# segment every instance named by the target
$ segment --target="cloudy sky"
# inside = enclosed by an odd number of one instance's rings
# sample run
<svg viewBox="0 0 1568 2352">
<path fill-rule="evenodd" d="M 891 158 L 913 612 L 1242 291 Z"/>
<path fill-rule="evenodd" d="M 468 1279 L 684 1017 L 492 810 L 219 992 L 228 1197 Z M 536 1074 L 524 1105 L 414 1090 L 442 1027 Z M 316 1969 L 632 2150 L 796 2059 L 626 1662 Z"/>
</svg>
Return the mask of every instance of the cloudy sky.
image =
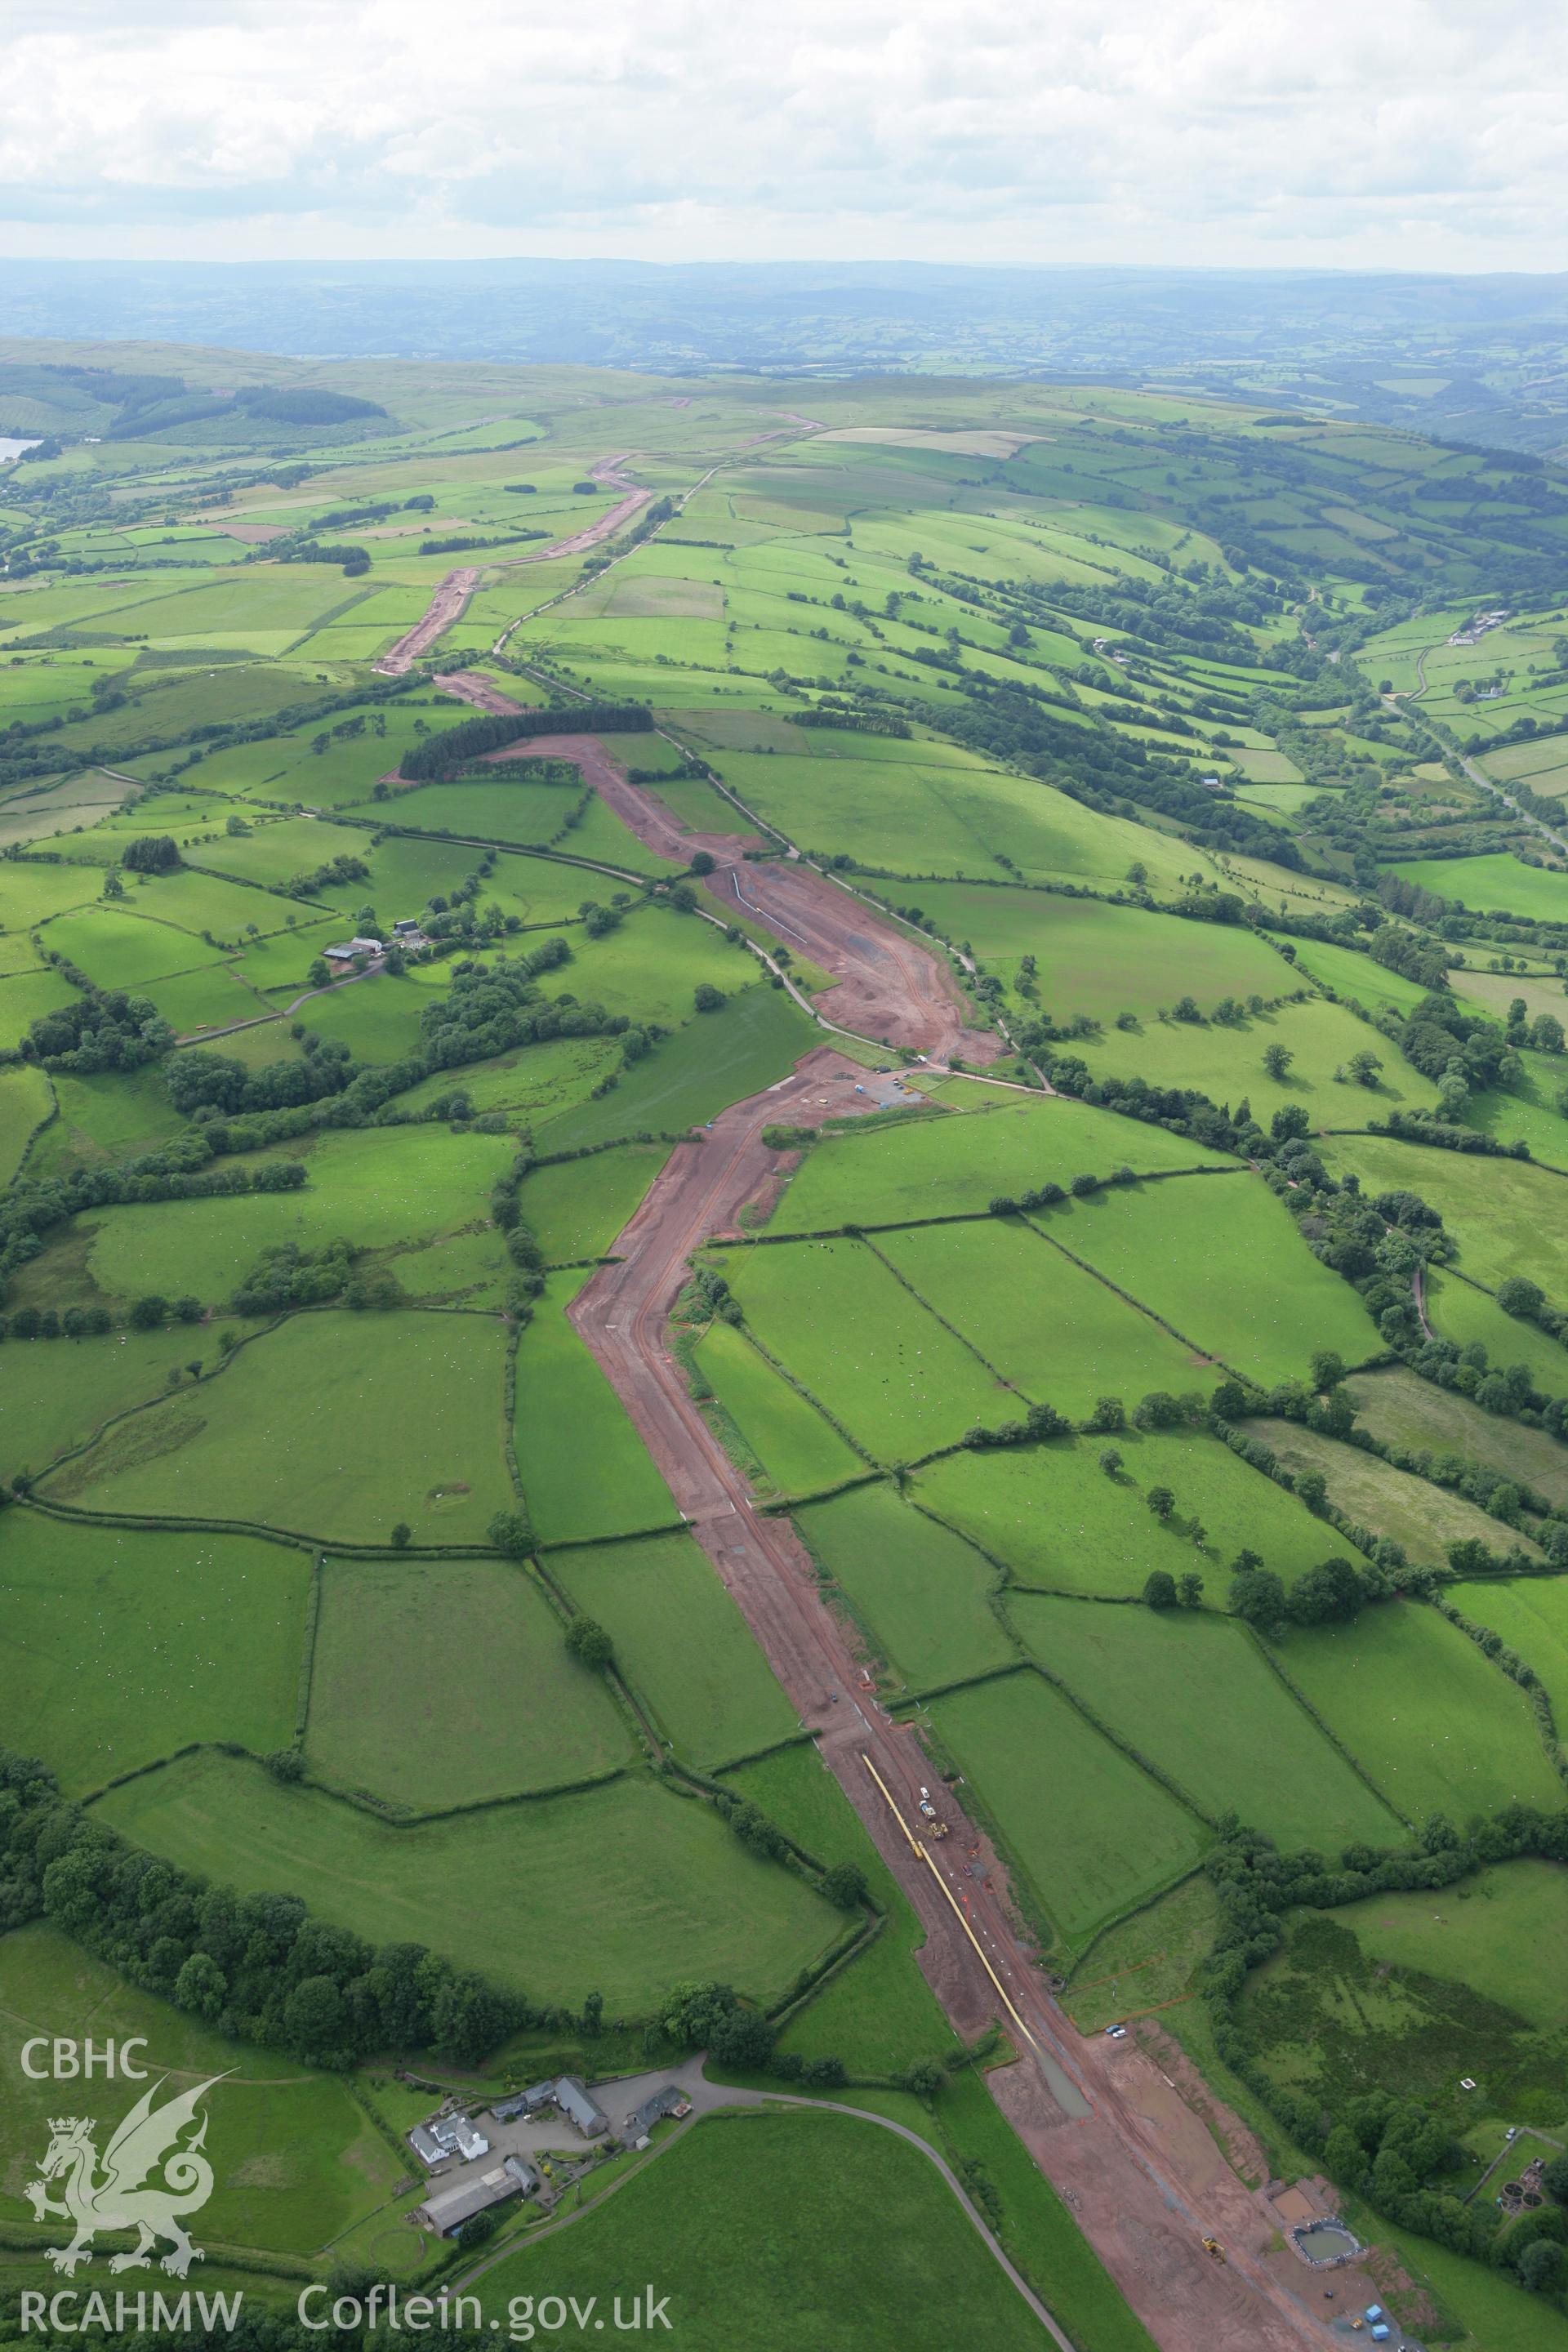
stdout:
<svg viewBox="0 0 1568 2352">
<path fill-rule="evenodd" d="M 1568 268 L 1568 11 L 1548 0 L 10 0 L 0 18 L 0 253 L 195 257 L 489 256 L 1164 262 L 1477 269 Z"/>
</svg>

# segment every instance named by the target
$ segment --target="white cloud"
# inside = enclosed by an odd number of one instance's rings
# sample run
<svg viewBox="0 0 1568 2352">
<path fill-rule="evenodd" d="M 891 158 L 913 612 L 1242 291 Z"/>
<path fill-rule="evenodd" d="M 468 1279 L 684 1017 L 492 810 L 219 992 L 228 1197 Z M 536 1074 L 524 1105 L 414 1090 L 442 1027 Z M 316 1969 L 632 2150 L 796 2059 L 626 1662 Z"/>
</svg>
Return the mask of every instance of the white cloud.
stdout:
<svg viewBox="0 0 1568 2352">
<path fill-rule="evenodd" d="M 12 253 L 263 255 L 610 254 L 658 259 L 889 257 L 949 261 L 1311 261 L 1330 266 L 1557 268 L 1568 164 L 1563 132 L 1568 17 L 1532 0 L 1085 0 L 1004 6 L 984 0 L 788 0 L 782 10 L 679 0 L 12 0 L 0 88 L 0 215 Z"/>
</svg>

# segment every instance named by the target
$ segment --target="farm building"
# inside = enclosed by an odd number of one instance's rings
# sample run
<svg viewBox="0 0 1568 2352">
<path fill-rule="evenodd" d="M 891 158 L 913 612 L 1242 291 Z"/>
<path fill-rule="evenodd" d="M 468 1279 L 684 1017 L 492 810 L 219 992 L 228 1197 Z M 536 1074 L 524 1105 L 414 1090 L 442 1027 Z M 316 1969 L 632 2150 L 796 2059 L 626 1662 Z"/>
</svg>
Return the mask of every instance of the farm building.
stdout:
<svg viewBox="0 0 1568 2352">
<path fill-rule="evenodd" d="M 677 2084 L 669 2084 L 653 2095 L 626 2118 L 620 2128 L 620 2137 L 624 2145 L 634 2147 L 645 2147 L 655 2122 L 665 2116 L 682 2117 L 690 2112 L 690 2102 Z"/>
<path fill-rule="evenodd" d="M 541 2186 L 541 2174 L 521 2157 L 510 2155 L 496 2168 L 431 2195 L 420 2210 L 426 2224 L 444 2236 L 453 2235 L 467 2221 L 511 2197 L 532 2195 Z"/>
<path fill-rule="evenodd" d="M 601 2135 L 607 2129 L 609 2120 L 579 2079 L 567 2075 L 558 2079 L 554 2092 L 555 2102 L 562 2114 L 574 2123 L 584 2137 L 592 2137 Z"/>
<path fill-rule="evenodd" d="M 510 2122 L 520 2117 L 531 2117 L 554 2101 L 557 2078 L 549 2078 L 494 2104 L 489 2111 L 498 2123 Z"/>
<path fill-rule="evenodd" d="M 499 2124 L 534 2116 L 552 2105 L 586 2137 L 596 2137 L 608 2128 L 608 2119 L 579 2078 L 563 2076 L 545 2080 L 495 2104 L 490 2111 Z"/>
<path fill-rule="evenodd" d="M 470 2162 L 489 2153 L 490 2143 L 467 2116 L 459 2114 L 433 2118 L 429 2123 L 416 2127 L 408 2134 L 410 2144 L 428 2169 L 454 2157 Z"/>
</svg>

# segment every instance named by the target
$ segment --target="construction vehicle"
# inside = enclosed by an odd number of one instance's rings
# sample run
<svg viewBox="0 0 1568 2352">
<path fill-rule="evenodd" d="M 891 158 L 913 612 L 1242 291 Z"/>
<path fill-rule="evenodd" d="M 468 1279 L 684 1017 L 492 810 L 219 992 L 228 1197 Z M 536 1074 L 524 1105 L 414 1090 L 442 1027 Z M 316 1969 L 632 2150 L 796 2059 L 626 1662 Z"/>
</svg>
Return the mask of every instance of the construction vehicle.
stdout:
<svg viewBox="0 0 1568 2352">
<path fill-rule="evenodd" d="M 933 1839 L 945 1839 L 949 1834 L 949 1829 L 946 1822 L 933 1817 L 929 1834 Z"/>
<path fill-rule="evenodd" d="M 1210 2258 L 1224 2265 L 1227 2259 L 1224 2247 L 1217 2240 L 1211 2237 L 1205 2237 L 1203 2241 L 1204 2249 Z"/>
</svg>

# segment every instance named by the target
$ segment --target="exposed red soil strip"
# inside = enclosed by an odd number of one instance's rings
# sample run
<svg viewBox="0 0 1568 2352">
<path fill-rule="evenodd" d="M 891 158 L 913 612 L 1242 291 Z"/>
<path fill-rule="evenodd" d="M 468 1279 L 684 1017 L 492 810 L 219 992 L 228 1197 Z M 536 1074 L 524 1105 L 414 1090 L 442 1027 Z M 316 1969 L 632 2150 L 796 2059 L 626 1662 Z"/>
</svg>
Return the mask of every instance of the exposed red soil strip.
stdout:
<svg viewBox="0 0 1568 2352">
<path fill-rule="evenodd" d="M 943 1062 L 954 1052 L 978 1063 L 995 1059 L 1002 1049 L 996 1037 L 966 1027 L 957 991 L 945 961 L 897 929 L 808 864 L 777 856 L 747 863 L 745 850 L 761 846 L 758 835 L 689 833 L 647 787 L 636 784 L 593 735 L 531 737 L 490 755 L 494 764 L 522 757 L 550 757 L 573 762 L 629 830 L 652 852 L 684 866 L 700 848 L 714 858 L 716 866 L 702 886 L 715 910 L 730 922 L 749 916 L 783 940 L 792 951 L 836 975 L 836 985 L 815 999 L 827 1021 L 895 1046 L 910 1046 Z"/>
<path fill-rule="evenodd" d="M 931 1873 L 907 1847 L 864 1765 L 868 1756 L 909 1822 L 918 1821 L 918 1786 L 932 1775 L 912 1733 L 857 1696 L 860 1671 L 843 1624 L 818 1595 L 810 1561 L 788 1521 L 763 1514 L 693 1402 L 667 1345 L 666 1324 L 693 1251 L 712 1234 L 739 1234 L 740 1211 L 767 1195 L 782 1162 L 760 1139 L 766 1124 L 811 1125 L 860 1108 L 857 1067 L 826 1046 L 810 1053 L 788 1079 L 720 1115 L 700 1136 L 678 1147 L 604 1265 L 568 1308 L 572 1321 L 607 1375 L 697 1538 L 746 1618 L 774 1672 L 924 1927 L 921 1966 L 956 2028 L 969 2036 L 998 2012 L 996 1993 Z M 1043 2170 L 1064 2195 L 1118 2284 L 1161 2345 L 1183 2352 L 1295 2352 L 1320 2340 L 1315 2325 L 1261 2259 L 1274 2223 L 1261 2202 L 1223 2159 L 1208 2129 L 1135 2042 L 1078 2036 L 1046 1994 L 1005 1895 L 1005 1874 L 949 1790 L 941 1803 L 952 1830 L 938 1865 L 1046 2060 L 1028 2053 L 989 2084 Z M 1202 2252 L 1203 2236 L 1219 2236 L 1231 2254 L 1223 2267 Z M 985 1854 L 985 1878 L 970 1878 L 962 1858 L 974 1848 Z"/>
<path fill-rule="evenodd" d="M 384 676 L 404 675 L 461 615 L 486 567 L 480 565 L 458 567 L 447 574 L 437 588 L 424 616 L 372 666 Z M 652 490 L 634 484 L 619 470 L 627 461 L 627 454 L 601 460 L 590 469 L 593 480 L 626 492 L 615 508 L 582 530 L 520 557 L 509 558 L 490 568 L 510 569 L 587 551 L 617 530 L 653 497 Z"/>
</svg>

